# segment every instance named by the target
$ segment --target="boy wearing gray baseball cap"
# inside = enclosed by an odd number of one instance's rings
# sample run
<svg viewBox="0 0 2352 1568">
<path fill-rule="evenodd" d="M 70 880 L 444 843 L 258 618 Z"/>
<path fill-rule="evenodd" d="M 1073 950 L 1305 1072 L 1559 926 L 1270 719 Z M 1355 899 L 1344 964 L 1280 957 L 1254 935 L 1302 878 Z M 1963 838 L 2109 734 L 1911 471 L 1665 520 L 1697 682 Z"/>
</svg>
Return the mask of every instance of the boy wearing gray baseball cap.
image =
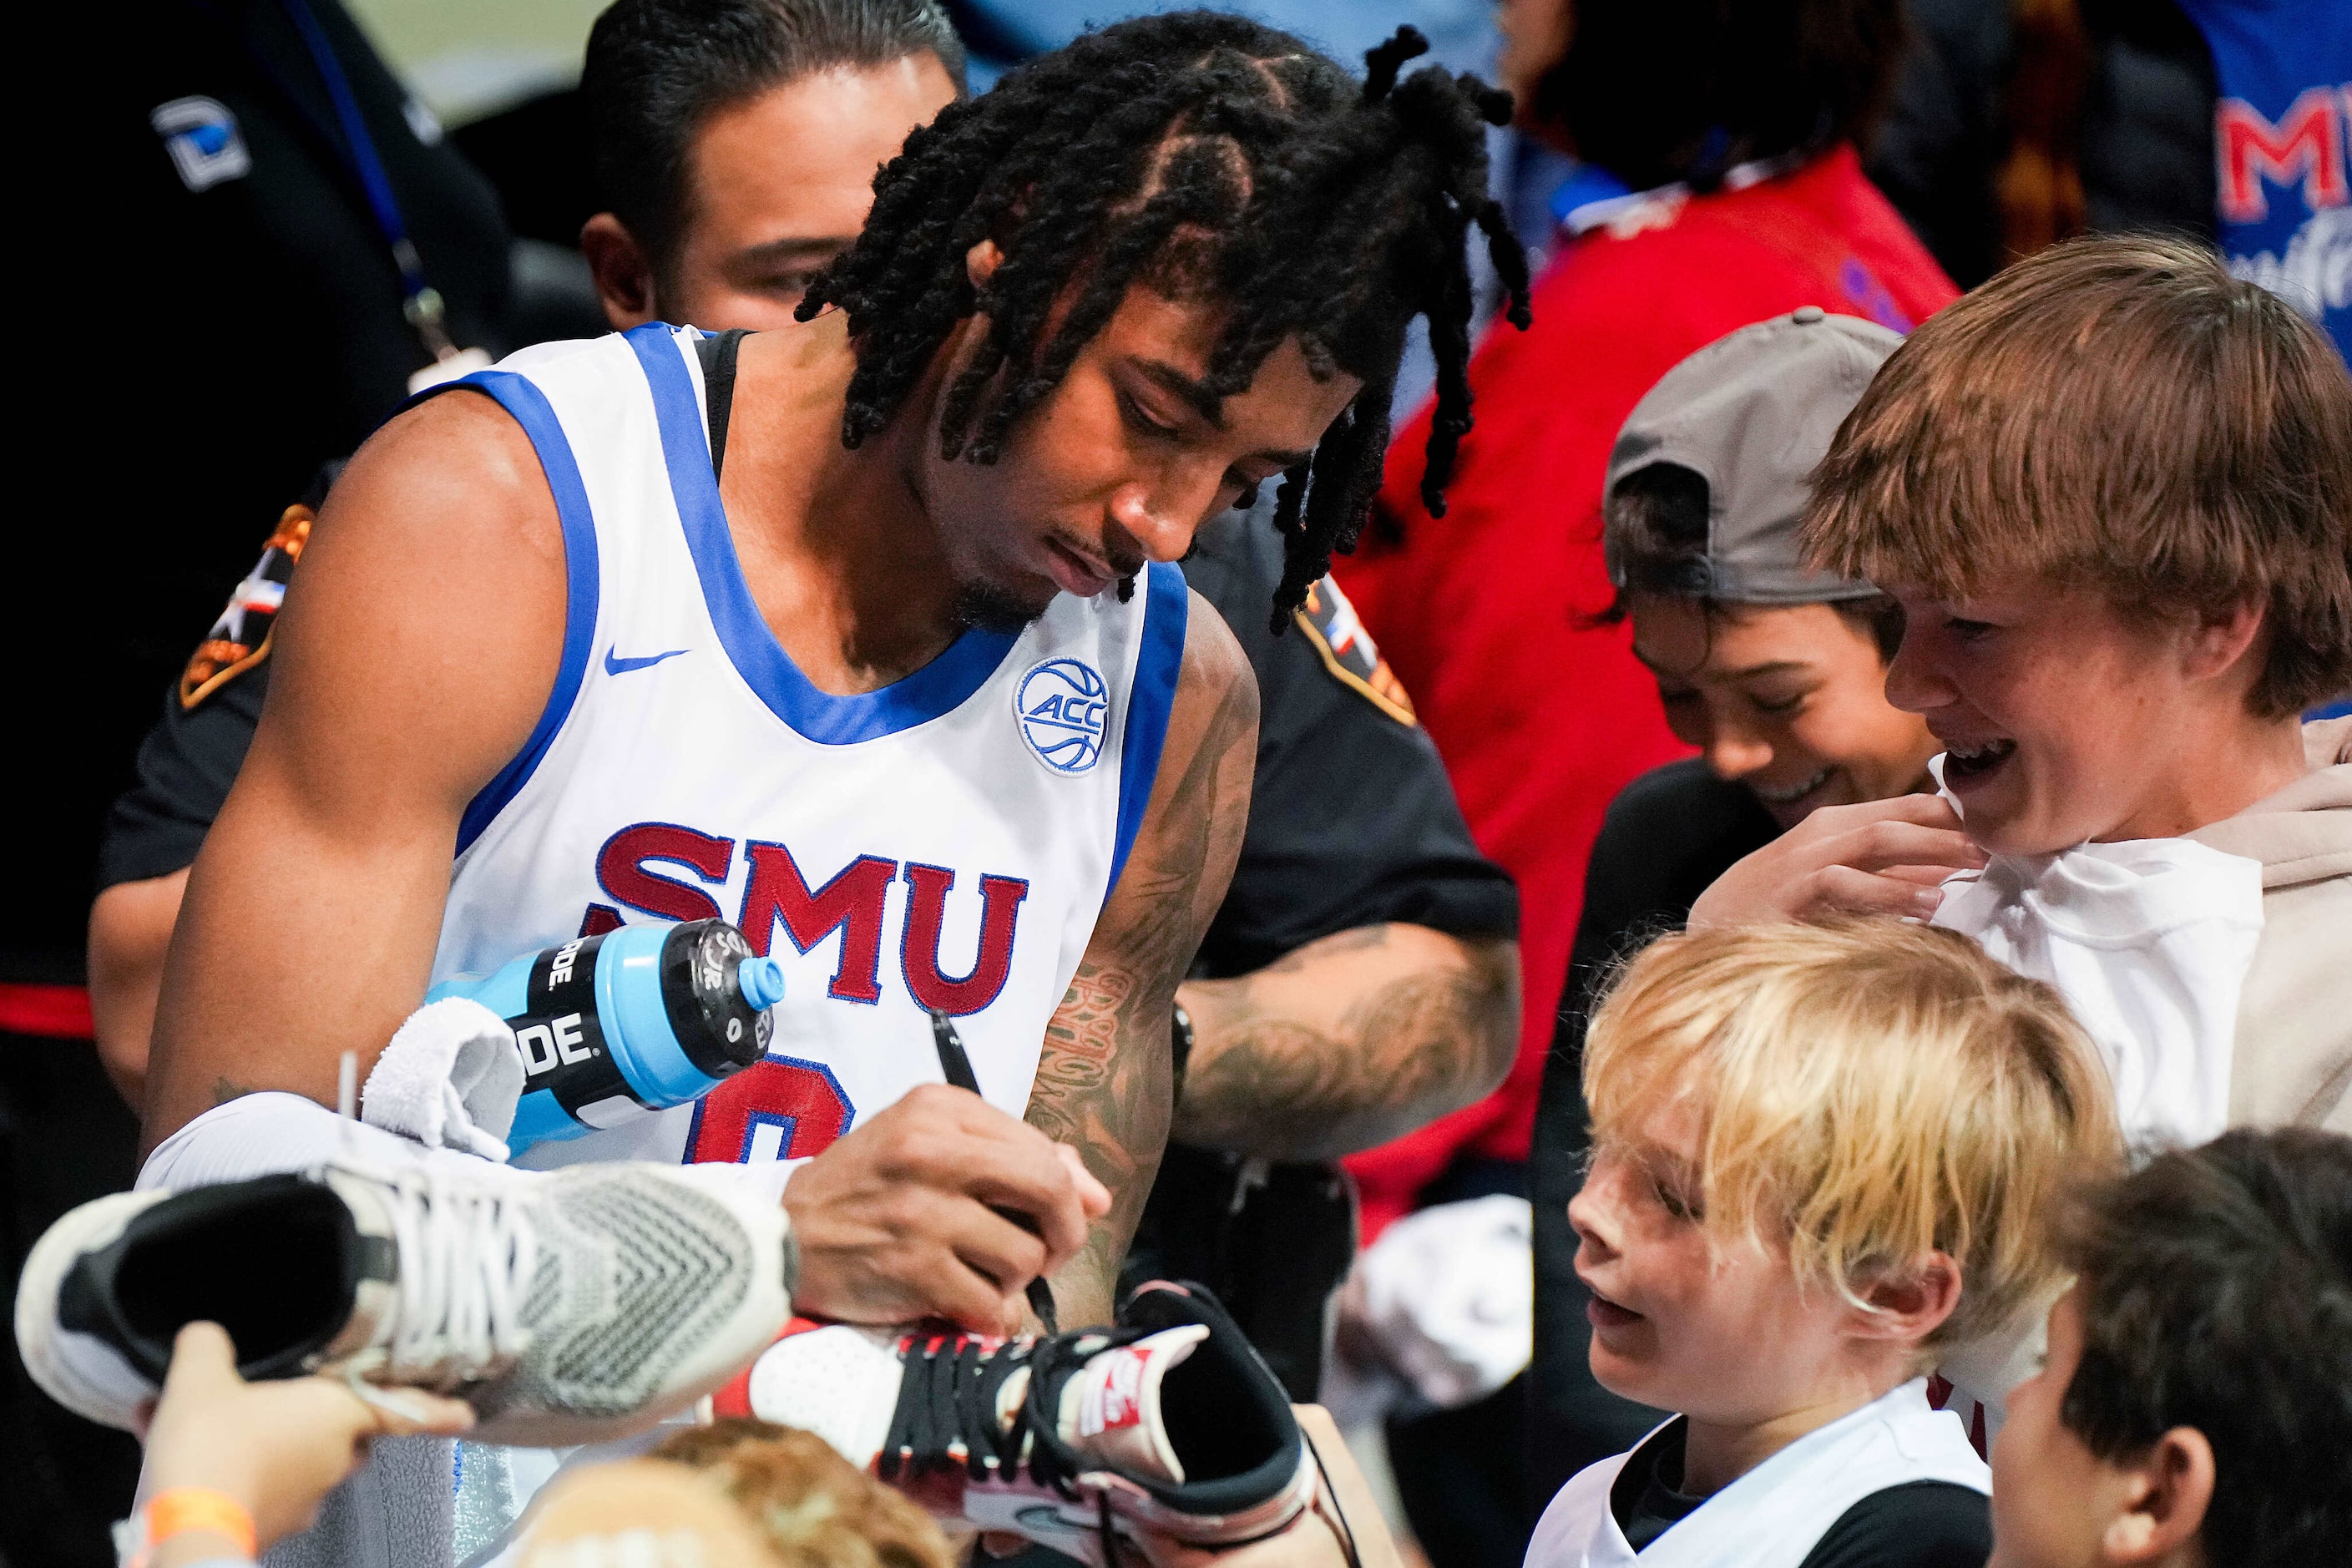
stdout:
<svg viewBox="0 0 2352 1568">
<path fill-rule="evenodd" d="M 1612 614 L 1632 620 L 1635 654 L 1656 677 L 1671 727 L 1696 749 L 1713 778 L 1745 787 L 1780 829 L 1791 826 L 1819 806 L 1876 799 L 1927 786 L 1925 764 L 1934 747 L 1924 723 L 1886 705 L 1880 685 L 1897 631 L 1885 597 L 1869 583 L 1809 567 L 1796 540 L 1812 468 L 1826 452 L 1842 421 L 1900 338 L 1875 324 L 1809 308 L 1737 331 L 1676 365 L 1636 407 L 1614 446 L 1605 482 L 1604 556 L 1617 599 Z"/>
<path fill-rule="evenodd" d="M 1631 622 L 1634 652 L 1654 674 L 1670 727 L 1702 754 L 1641 775 L 1612 802 L 1591 856 L 1561 1023 L 1548 1064 L 1532 1149 L 1538 1310 L 1530 1408 L 1531 1482 L 1545 1496 L 1580 1467 L 1627 1448 L 1664 1416 L 1601 1389 L 1585 1363 L 1590 1332 L 1564 1206 L 1582 1184 L 1587 1118 L 1578 1080 L 1586 1018 L 1597 981 L 1618 956 L 1650 935 L 1682 925 L 1696 895 L 1727 868 L 1821 808 L 1932 790 L 1926 765 L 1937 745 L 1921 720 L 1887 704 L 1883 684 L 1900 624 L 1872 584 L 1808 567 L 1796 537 L 1811 472 L 1871 378 L 1902 339 L 1871 322 L 1807 308 L 1738 330 L 1681 362 L 1637 405 L 1617 438 L 1606 475 L 1603 550 L 1617 597 L 1609 616 Z"/>
</svg>

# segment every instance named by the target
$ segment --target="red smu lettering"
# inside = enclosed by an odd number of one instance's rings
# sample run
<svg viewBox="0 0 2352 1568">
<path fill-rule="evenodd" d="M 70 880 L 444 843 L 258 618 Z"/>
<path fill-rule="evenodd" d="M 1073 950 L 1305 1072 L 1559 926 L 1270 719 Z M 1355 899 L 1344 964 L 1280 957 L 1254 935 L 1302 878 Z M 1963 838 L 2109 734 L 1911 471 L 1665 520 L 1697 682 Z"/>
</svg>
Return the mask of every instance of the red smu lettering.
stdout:
<svg viewBox="0 0 2352 1568">
<path fill-rule="evenodd" d="M 645 861 L 665 860 L 692 869 L 706 882 L 723 883 L 728 876 L 734 850 L 734 841 L 672 824 L 652 823 L 631 826 L 614 834 L 599 851 L 595 868 L 600 887 L 618 901 L 651 914 L 679 921 L 720 917 L 720 908 L 708 893 L 677 879 L 647 870 Z"/>
<path fill-rule="evenodd" d="M 869 855 L 859 857 L 813 894 L 795 860 L 784 845 L 752 841 L 744 847 L 750 869 L 739 924 L 756 953 L 767 954 L 778 920 L 796 949 L 804 954 L 837 930 L 843 932 L 840 959 L 827 993 L 836 998 L 871 1005 L 881 1000 L 878 966 L 887 895 L 898 869 L 896 861 Z"/>
<path fill-rule="evenodd" d="M 910 994 L 922 1006 L 957 1016 L 977 1013 L 992 1004 L 1008 977 L 1019 910 L 1030 886 L 1025 879 L 995 875 L 980 878 L 983 903 L 978 952 L 971 970 L 961 979 L 950 979 L 940 969 L 940 948 L 946 896 L 954 884 L 955 872 L 946 868 L 909 862 L 904 869 L 910 890 L 902 941 L 902 972 Z"/>
<path fill-rule="evenodd" d="M 719 1084 L 698 1104 L 688 1143 L 690 1163 L 744 1163 L 757 1158 L 781 1160 L 814 1156 L 847 1132 L 856 1112 L 831 1070 L 821 1064 L 772 1056 Z"/>
<path fill-rule="evenodd" d="M 2284 185 L 2302 177 L 2305 201 L 2315 209 L 2343 205 L 2348 200 L 2345 140 L 2334 88 L 2314 85 L 2300 95 L 2275 126 L 2242 100 L 2222 98 L 2216 105 L 2216 148 L 2220 179 L 2219 205 L 2223 218 L 2235 223 L 2259 222 L 2269 215 L 2264 180 Z"/>
</svg>

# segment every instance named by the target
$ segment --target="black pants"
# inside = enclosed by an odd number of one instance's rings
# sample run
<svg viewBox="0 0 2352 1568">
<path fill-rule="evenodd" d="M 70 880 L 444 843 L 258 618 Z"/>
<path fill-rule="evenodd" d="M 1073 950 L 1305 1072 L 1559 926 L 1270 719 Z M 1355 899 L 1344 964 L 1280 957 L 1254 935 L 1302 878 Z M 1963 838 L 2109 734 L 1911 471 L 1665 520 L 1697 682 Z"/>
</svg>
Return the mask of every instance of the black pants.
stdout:
<svg viewBox="0 0 2352 1568">
<path fill-rule="evenodd" d="M 1335 1163 L 1277 1163 L 1251 1171 L 1236 1157 L 1171 1142 L 1169 1146 L 1120 1277 L 1120 1297 L 1153 1278 L 1204 1283 L 1214 1292 L 1295 1402 L 1313 1401 L 1319 1384 L 1327 1306 L 1347 1274 L 1355 1251 L 1356 1218 L 1353 1185 Z"/>
<path fill-rule="evenodd" d="M 1524 1562 L 1534 1522 L 1523 1465 L 1525 1379 L 1522 1375 L 1486 1398 L 1459 1407 L 1388 1422 L 1386 1430 L 1389 1458 L 1402 1503 L 1415 1537 L 1433 1568 L 1517 1568 Z"/>
<path fill-rule="evenodd" d="M 137 1123 L 101 1070 L 92 1044 L 0 1033 L 0 1245 L 5 1245 L 11 1301 L 29 1248 L 53 1220 L 82 1202 L 128 1188 L 136 1172 Z M 0 1469 L 8 1500 L 0 1510 L 0 1561 L 10 1564 L 109 1568 L 116 1562 L 108 1526 L 129 1512 L 140 1464 L 139 1446 L 130 1435 L 82 1420 L 58 1406 L 33 1385 L 21 1363 L 13 1332 L 5 1335 L 5 1375 L 0 1377 Z"/>
</svg>

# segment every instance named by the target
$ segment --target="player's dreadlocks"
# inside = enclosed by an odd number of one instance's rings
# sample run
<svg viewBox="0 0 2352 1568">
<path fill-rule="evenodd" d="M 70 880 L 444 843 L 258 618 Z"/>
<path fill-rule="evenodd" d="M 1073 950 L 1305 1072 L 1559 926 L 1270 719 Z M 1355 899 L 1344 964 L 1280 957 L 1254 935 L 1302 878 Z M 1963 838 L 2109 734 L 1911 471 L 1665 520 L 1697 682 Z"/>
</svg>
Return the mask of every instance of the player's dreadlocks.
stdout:
<svg viewBox="0 0 2352 1568">
<path fill-rule="evenodd" d="M 946 393 L 942 454 L 992 463 L 1012 425 L 1050 394 L 1134 283 L 1230 306 L 1204 384 L 1219 399 L 1245 391 L 1268 352 L 1295 334 L 1318 378 L 1341 370 L 1365 384 L 1304 465 L 1285 473 L 1275 514 L 1286 554 L 1273 619 L 1278 632 L 1337 552 L 1351 550 L 1382 468 L 1396 371 L 1411 317 L 1426 315 L 1439 375 L 1422 493 L 1434 515 L 1469 418 L 1467 226 L 1475 222 L 1511 297 L 1508 319 L 1528 325 L 1526 256 L 1488 193 L 1484 127 L 1508 121 L 1509 95 L 1432 66 L 1400 80 L 1400 67 L 1428 46 L 1411 26 L 1369 53 L 1362 84 L 1292 37 L 1231 15 L 1186 11 L 1105 27 L 1012 72 L 982 99 L 949 107 L 877 175 L 873 211 L 857 243 L 814 282 L 797 313 L 804 321 L 828 304 L 845 309 L 858 360 L 847 394 L 843 439 L 851 447 L 890 422 L 957 324 L 978 310 L 989 315 L 988 338 Z M 966 252 L 992 237 L 1005 258 L 980 289 L 968 279 Z"/>
</svg>

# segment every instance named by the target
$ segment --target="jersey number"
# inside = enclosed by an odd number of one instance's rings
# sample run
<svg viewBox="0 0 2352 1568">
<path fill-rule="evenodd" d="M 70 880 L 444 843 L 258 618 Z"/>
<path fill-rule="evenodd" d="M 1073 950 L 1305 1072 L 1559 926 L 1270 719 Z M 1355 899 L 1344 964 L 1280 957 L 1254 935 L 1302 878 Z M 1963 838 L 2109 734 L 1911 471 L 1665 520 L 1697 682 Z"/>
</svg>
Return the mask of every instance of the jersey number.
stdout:
<svg viewBox="0 0 2352 1568">
<path fill-rule="evenodd" d="M 689 1163 L 755 1163 L 812 1156 L 823 1152 L 849 1130 L 856 1110 L 830 1069 L 820 1063 L 772 1056 L 718 1085 L 698 1104 L 688 1144 Z"/>
</svg>

